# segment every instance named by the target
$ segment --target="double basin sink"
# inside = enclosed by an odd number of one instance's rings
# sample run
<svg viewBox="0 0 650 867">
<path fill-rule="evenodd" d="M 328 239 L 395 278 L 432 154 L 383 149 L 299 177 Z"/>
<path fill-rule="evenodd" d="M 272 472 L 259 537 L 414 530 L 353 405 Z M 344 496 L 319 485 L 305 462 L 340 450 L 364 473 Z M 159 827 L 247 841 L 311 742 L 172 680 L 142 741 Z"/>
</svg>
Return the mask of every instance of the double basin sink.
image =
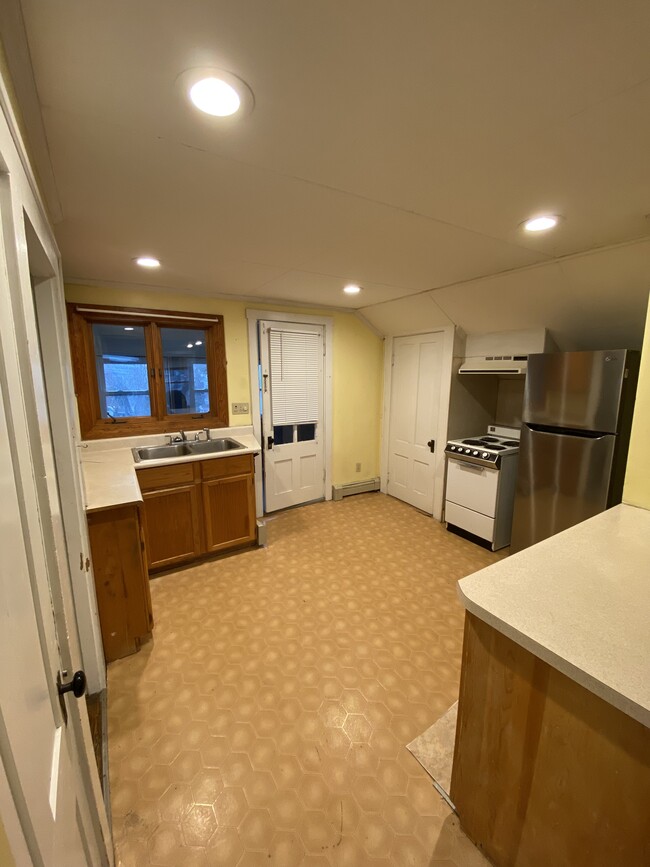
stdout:
<svg viewBox="0 0 650 867">
<path fill-rule="evenodd" d="M 215 454 L 242 449 L 246 447 L 231 438 L 222 438 L 203 441 L 183 442 L 159 446 L 137 447 L 132 449 L 132 453 L 136 462 L 151 460 L 157 460 L 180 457 Z"/>
</svg>

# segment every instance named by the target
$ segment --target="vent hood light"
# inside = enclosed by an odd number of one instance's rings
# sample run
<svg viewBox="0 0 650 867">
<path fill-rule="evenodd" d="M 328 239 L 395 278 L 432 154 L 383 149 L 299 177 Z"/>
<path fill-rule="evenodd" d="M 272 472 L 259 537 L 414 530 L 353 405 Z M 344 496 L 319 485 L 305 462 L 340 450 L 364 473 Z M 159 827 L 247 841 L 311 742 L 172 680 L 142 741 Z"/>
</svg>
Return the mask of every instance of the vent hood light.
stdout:
<svg viewBox="0 0 650 867">
<path fill-rule="evenodd" d="M 458 373 L 465 375 L 521 376 L 526 374 L 528 355 L 495 355 L 493 356 L 478 356 L 465 358 L 459 368 Z"/>
<path fill-rule="evenodd" d="M 134 259 L 135 263 L 141 267 L 148 268 L 156 268 L 160 267 L 160 262 L 157 258 L 148 256 L 141 256 Z"/>
<path fill-rule="evenodd" d="M 559 218 L 558 216 L 550 215 L 545 215 L 533 218 L 532 218 L 523 223 L 524 229 L 529 232 L 540 232 L 549 230 L 553 228 L 558 224 Z"/>
</svg>

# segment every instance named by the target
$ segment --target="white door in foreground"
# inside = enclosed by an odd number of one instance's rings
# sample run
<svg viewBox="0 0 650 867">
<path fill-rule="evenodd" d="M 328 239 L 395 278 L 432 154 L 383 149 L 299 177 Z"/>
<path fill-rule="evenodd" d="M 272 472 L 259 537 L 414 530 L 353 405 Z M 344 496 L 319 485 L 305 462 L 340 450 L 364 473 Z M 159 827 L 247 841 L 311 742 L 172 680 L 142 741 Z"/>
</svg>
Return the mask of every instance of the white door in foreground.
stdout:
<svg viewBox="0 0 650 867">
<path fill-rule="evenodd" d="M 260 323 L 260 351 L 262 371 L 262 416 L 265 510 L 269 512 L 324 498 L 325 494 L 323 384 L 324 326 L 299 323 L 264 321 Z"/>
<path fill-rule="evenodd" d="M 393 347 L 390 412 L 389 419 L 389 448 L 387 493 L 400 499 L 428 513 L 433 514 L 434 492 L 434 466 L 439 407 L 442 337 L 439 333 L 394 338 Z"/>
<path fill-rule="evenodd" d="M 2 750 L 5 767 L 10 759 L 17 773 L 10 782 L 13 796 L 23 820 L 31 824 L 25 836 L 34 861 L 48 867 L 84 867 L 93 863 L 82 818 L 84 793 L 81 788 L 73 738 L 57 696 L 56 674 L 61 667 L 59 651 L 67 636 L 56 630 L 52 603 L 39 604 L 34 571 L 38 566 L 29 556 L 24 541 L 25 526 L 13 466 L 15 458 L 8 447 L 0 450 L 0 501 L 2 505 L 0 532 L 3 560 L 0 578 L 0 654 L 3 660 L 3 673 L 0 679 L 0 718 L 4 734 Z M 6 444 L 9 440 L 2 391 L 0 385 L 0 441 Z M 79 701 L 70 695 L 64 702 Z"/>
</svg>

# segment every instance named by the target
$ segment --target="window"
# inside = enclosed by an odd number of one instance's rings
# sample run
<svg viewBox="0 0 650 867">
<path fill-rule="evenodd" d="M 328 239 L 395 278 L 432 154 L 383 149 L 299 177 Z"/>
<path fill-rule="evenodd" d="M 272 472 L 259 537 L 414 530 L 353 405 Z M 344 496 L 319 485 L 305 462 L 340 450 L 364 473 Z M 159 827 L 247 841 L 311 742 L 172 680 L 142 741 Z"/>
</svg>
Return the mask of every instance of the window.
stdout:
<svg viewBox="0 0 650 867">
<path fill-rule="evenodd" d="M 223 426 L 228 424 L 225 347 L 222 317 L 164 311 L 102 307 L 94 305 L 68 305 L 72 361 L 82 435 L 88 439 Z"/>
</svg>

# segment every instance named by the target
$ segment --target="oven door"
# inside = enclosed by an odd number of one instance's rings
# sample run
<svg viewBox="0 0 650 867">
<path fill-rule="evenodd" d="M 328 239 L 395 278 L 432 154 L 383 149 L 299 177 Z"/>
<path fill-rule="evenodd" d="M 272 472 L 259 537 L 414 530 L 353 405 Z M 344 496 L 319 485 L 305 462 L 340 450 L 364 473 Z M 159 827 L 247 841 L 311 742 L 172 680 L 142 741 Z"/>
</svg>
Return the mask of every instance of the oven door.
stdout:
<svg viewBox="0 0 650 867">
<path fill-rule="evenodd" d="M 448 465 L 446 496 L 446 500 L 469 509 L 490 517 L 495 517 L 498 491 L 499 470 L 471 463 L 465 460 L 460 461 L 449 458 Z"/>
</svg>

